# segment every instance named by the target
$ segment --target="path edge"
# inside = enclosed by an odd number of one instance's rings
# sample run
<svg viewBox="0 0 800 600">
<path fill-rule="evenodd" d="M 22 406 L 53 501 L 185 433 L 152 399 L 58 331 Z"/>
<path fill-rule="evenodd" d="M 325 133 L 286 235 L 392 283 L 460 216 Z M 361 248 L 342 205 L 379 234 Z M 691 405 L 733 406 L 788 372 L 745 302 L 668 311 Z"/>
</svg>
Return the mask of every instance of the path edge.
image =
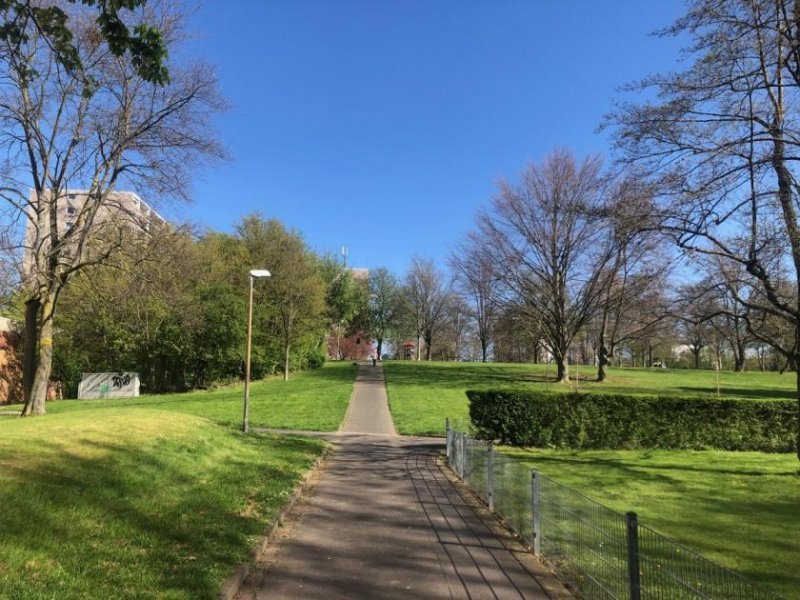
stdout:
<svg viewBox="0 0 800 600">
<path fill-rule="evenodd" d="M 437 458 L 437 463 L 440 469 L 453 486 L 462 489 L 474 499 L 485 513 L 490 517 L 491 529 L 495 535 L 499 535 L 499 531 L 509 534 L 519 542 L 533 559 L 538 568 L 530 574 L 539 584 L 551 600 L 577 600 L 576 591 L 572 589 L 570 585 L 560 577 L 553 565 L 540 556 L 536 556 L 528 543 L 506 520 L 501 513 L 490 509 L 488 505 L 477 491 L 464 480 L 450 467 L 444 454 L 440 454 Z"/>
<path fill-rule="evenodd" d="M 262 556 L 273 541 L 286 516 L 309 488 L 313 485 L 310 481 L 321 469 L 335 451 L 334 446 L 327 446 L 311 466 L 294 489 L 288 500 L 275 514 L 267 532 L 248 553 L 248 560 L 237 567 L 232 575 L 227 578 L 223 584 L 216 600 L 233 600 L 240 590 L 243 583 L 250 573 L 252 567 Z"/>
</svg>

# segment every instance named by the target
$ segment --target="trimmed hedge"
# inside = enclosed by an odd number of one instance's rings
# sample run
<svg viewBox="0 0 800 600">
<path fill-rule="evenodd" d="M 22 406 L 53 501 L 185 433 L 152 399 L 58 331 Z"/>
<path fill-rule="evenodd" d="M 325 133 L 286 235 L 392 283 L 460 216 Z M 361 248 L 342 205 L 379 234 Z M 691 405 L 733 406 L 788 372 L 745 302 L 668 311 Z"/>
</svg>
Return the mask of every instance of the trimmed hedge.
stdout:
<svg viewBox="0 0 800 600">
<path fill-rule="evenodd" d="M 798 421 L 798 403 L 790 400 L 767 400 L 759 401 L 694 398 L 674 398 L 576 393 L 556 394 L 530 391 L 490 390 L 486 391 L 468 391 L 470 417 L 479 437 L 517 446 L 551 447 L 583 449 L 643 449 L 648 448 L 749 450 L 769 452 L 791 452 L 795 450 Z"/>
</svg>

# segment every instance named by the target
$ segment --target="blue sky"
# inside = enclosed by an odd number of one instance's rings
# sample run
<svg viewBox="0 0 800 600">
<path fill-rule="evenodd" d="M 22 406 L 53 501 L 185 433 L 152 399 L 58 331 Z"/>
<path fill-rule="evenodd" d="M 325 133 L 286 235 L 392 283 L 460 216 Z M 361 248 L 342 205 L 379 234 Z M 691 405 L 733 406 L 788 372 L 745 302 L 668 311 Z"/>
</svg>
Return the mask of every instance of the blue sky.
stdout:
<svg viewBox="0 0 800 600">
<path fill-rule="evenodd" d="M 653 38 L 649 33 L 672 22 L 684 10 L 681 1 L 605 0 L 512 0 L 460 1 L 241 0 L 236 2 L 207 2 L 192 17 L 192 29 L 200 34 L 188 51 L 214 64 L 231 109 L 216 121 L 233 160 L 203 173 L 194 189 L 194 203 L 176 215 L 227 232 L 245 215 L 257 210 L 301 232 L 311 248 L 336 254 L 342 245 L 349 247 L 349 265 L 374 268 L 382 265 L 402 276 L 413 254 L 429 256 L 444 264 L 449 250 L 472 225 L 475 210 L 489 202 L 500 178 L 514 179 L 528 161 L 537 161 L 555 147 L 571 148 L 579 155 L 607 151 L 607 139 L 594 132 L 622 85 L 651 73 L 676 68 L 679 46 L 677 40 Z"/>
</svg>

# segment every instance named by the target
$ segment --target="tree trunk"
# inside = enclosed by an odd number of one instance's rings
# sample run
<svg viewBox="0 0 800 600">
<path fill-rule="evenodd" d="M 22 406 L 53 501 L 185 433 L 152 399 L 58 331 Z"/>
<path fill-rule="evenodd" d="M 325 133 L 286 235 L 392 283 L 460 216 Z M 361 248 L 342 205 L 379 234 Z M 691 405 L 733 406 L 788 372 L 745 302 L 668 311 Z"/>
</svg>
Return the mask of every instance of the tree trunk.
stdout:
<svg viewBox="0 0 800 600">
<path fill-rule="evenodd" d="M 607 376 L 606 368 L 609 364 L 608 353 L 606 348 L 604 344 L 602 344 L 599 349 L 598 356 L 598 371 L 597 378 L 598 382 L 602 382 L 606 380 Z"/>
<path fill-rule="evenodd" d="M 376 339 L 377 343 L 377 358 L 378 360 L 382 360 L 382 352 L 383 338 L 378 338 Z"/>
<path fill-rule="evenodd" d="M 486 363 L 487 361 L 487 345 L 488 347 L 487 340 L 483 337 L 482 336 L 480 340 L 481 346 L 482 358 L 481 362 Z"/>
<path fill-rule="evenodd" d="M 735 372 L 744 372 L 746 368 L 745 358 L 746 359 L 745 353 L 746 354 L 744 346 L 741 342 L 736 342 L 736 348 L 734 352 L 734 368 Z"/>
<path fill-rule="evenodd" d="M 45 415 L 45 405 L 52 366 L 53 346 L 53 324 L 54 298 L 51 294 L 47 299 L 42 307 L 41 316 L 41 325 L 38 331 L 38 350 L 36 354 L 36 365 L 29 398 L 26 403 L 21 416 Z M 28 307 L 26 305 L 26 314 Z"/>
<path fill-rule="evenodd" d="M 690 349 L 694 357 L 694 369 L 699 369 L 700 363 L 700 353 L 701 349 L 699 348 L 692 348 Z"/>
<path fill-rule="evenodd" d="M 799 461 L 800 459 L 800 370 L 796 371 L 797 390 L 797 399 L 798 403 L 797 412 L 797 426 L 796 447 L 796 451 Z M 795 362 L 800 362 L 800 355 L 795 355 Z"/>
<path fill-rule="evenodd" d="M 284 346 L 284 378 L 283 376 L 284 381 L 289 381 L 290 353 L 290 343 L 286 342 Z"/>
<path fill-rule="evenodd" d="M 603 382 L 607 379 L 606 367 L 608 363 L 608 351 L 605 344 L 605 336 L 608 323 L 608 312 L 604 310 L 603 318 L 598 338 L 598 365 L 597 382 Z"/>
<path fill-rule="evenodd" d="M 23 351 L 23 399 L 26 406 L 30 403 L 31 393 L 36 370 L 37 360 L 38 321 L 40 305 L 39 298 L 30 298 L 25 305 L 25 315 Z"/>
<path fill-rule="evenodd" d="M 569 383 L 569 367 L 568 360 L 565 353 L 557 352 L 554 358 L 556 362 L 557 370 L 557 383 Z"/>
</svg>

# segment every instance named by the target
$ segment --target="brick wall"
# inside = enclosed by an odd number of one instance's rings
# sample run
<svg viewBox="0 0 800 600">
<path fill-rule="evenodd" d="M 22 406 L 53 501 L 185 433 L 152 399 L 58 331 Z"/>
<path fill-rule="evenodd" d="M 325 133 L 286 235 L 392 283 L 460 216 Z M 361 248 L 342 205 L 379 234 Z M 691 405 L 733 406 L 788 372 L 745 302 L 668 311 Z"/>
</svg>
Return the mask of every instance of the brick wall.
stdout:
<svg viewBox="0 0 800 600">
<path fill-rule="evenodd" d="M 0 331 L 0 405 L 5 404 L 22 402 L 21 342 L 21 338 L 18 333 L 13 331 Z"/>
</svg>

